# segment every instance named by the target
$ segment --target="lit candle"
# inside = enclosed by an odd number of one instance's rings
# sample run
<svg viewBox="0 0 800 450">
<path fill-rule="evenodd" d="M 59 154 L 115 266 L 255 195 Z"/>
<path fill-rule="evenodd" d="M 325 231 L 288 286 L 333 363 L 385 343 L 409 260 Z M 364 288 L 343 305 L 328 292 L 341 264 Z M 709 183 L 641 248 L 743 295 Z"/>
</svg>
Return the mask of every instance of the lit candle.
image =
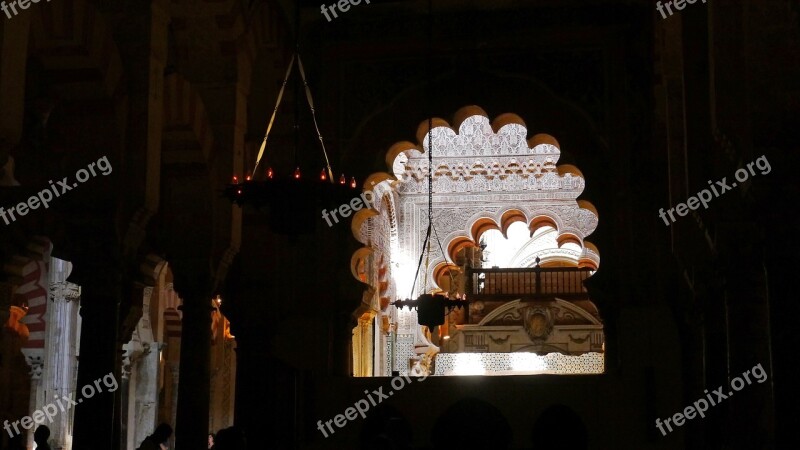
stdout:
<svg viewBox="0 0 800 450">
<path fill-rule="evenodd" d="M 301 174 L 300 171 L 299 167 L 297 167 L 294 173 L 294 177 L 295 179 L 299 179 Z"/>
<path fill-rule="evenodd" d="M 270 166 L 267 171 L 267 177 L 271 179 L 273 178 L 273 170 Z"/>
<path fill-rule="evenodd" d="M 327 178 L 327 176 L 324 168 L 323 168 L 320 174 L 320 179 L 321 181 L 325 181 Z"/>
<path fill-rule="evenodd" d="M 344 174 L 343 173 L 340 177 L 340 184 L 344 185 L 345 183 L 346 185 L 346 179 Z"/>
<path fill-rule="evenodd" d="M 350 184 L 351 188 L 356 188 L 357 186 L 356 180 L 353 176 Z"/>
</svg>

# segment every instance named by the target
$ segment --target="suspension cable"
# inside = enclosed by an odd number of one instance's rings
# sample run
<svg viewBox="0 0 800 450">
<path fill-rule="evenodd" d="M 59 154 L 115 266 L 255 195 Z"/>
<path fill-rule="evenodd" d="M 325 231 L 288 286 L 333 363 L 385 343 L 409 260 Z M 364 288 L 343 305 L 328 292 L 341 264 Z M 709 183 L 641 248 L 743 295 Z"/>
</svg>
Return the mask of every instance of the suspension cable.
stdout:
<svg viewBox="0 0 800 450">
<path fill-rule="evenodd" d="M 334 183 L 333 174 L 320 130 L 318 125 L 311 91 L 306 79 L 304 68 L 300 55 L 298 53 L 298 65 L 303 83 L 304 85 L 307 99 L 312 115 L 313 121 L 325 160 L 328 173 L 328 177 L 331 183 Z"/>
<path fill-rule="evenodd" d="M 254 168 L 252 176 L 255 178 L 257 168 L 264 154 L 267 142 L 267 140 L 272 128 L 287 85 L 294 63 L 296 54 L 293 54 L 287 69 L 272 115 L 269 122 L 262 142 L 260 148 Z"/>
</svg>

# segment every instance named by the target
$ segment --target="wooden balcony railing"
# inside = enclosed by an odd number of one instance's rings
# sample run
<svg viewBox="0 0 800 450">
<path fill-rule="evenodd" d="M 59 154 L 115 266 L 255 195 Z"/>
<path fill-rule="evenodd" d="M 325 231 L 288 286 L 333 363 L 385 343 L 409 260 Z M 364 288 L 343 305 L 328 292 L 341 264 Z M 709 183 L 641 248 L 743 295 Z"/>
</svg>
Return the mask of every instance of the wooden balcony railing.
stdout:
<svg viewBox="0 0 800 450">
<path fill-rule="evenodd" d="M 537 266 L 530 268 L 467 268 L 466 292 L 470 300 L 512 300 L 520 298 L 524 300 L 528 300 L 557 297 L 565 299 L 578 299 L 588 297 L 584 282 L 591 274 L 591 268 L 542 268 Z"/>
</svg>

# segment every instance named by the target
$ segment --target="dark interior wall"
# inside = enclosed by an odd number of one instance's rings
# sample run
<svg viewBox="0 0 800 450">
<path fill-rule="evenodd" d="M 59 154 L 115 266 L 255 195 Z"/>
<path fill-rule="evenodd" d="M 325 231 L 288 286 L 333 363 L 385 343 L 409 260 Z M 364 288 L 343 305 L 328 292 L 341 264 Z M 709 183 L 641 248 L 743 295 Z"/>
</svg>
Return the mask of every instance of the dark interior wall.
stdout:
<svg viewBox="0 0 800 450">
<path fill-rule="evenodd" d="M 372 172 L 385 170 L 384 153 L 396 141 L 413 140 L 417 127 L 430 113 L 448 120 L 463 105 L 480 105 L 492 118 L 510 111 L 525 119 L 531 134 L 548 133 L 560 140 L 563 162 L 578 166 L 588 183 L 582 197 L 599 209 L 600 225 L 590 239 L 601 251 L 601 267 L 589 285 L 605 323 L 608 373 L 597 377 L 520 377 L 432 378 L 404 389 L 389 402 L 410 421 L 416 446 L 429 445 L 435 422 L 447 407 L 469 395 L 489 401 L 512 423 L 514 447 L 530 446 L 530 431 L 544 410 L 555 403 L 568 405 L 586 425 L 591 448 L 702 448 L 745 445 L 769 439 L 773 418 L 768 390 L 774 384 L 776 405 L 792 412 L 796 406 L 794 356 L 797 340 L 791 258 L 796 248 L 795 179 L 800 39 L 797 4 L 783 0 L 718 0 L 693 6 L 662 22 L 650 1 L 436 1 L 431 28 L 424 1 L 379 1 L 357 6 L 333 21 L 325 22 L 315 1 L 303 0 L 301 50 L 334 170 L 362 180 Z M 0 261 L 22 253 L 31 235 L 48 236 L 54 243 L 54 255 L 77 264 L 71 280 L 83 286 L 87 333 L 83 366 L 102 375 L 115 366 L 117 303 L 131 294 L 125 270 L 138 267 L 138 260 L 121 266 L 121 242 L 132 211 L 146 194 L 145 162 L 151 58 L 162 45 L 149 39 L 150 10 L 132 2 L 99 2 L 123 55 L 125 79 L 113 100 L 99 86 L 99 73 L 76 59 L 71 70 L 50 70 L 30 50 L 24 109 L 2 111 L 26 119 L 21 142 L 0 142 L 0 164 L 8 153 L 17 157 L 19 188 L 0 187 L 0 206 L 15 205 L 47 183 L 109 153 L 115 176 L 97 179 L 45 211 L 0 229 Z M 258 445 L 263 441 L 279 448 L 353 448 L 367 422 L 355 422 L 324 440 L 316 424 L 329 419 L 390 380 L 349 378 L 351 317 L 364 289 L 349 273 L 350 256 L 357 246 L 346 222 L 327 228 L 319 218 L 314 232 L 294 239 L 268 231 L 268 216 L 248 211 L 244 216 L 242 246 L 222 297 L 238 343 L 237 421 Z M 231 127 L 234 95 L 214 93 L 216 79 L 234 84 L 234 39 L 256 20 L 234 20 L 242 4 L 250 12 L 259 1 L 236 2 L 227 17 L 218 2 L 170 2 L 169 68 L 194 81 L 210 83 L 201 94 L 216 124 L 217 156 L 214 176 L 227 171 L 232 157 L 226 127 Z M 227 204 L 206 202 L 230 176 L 184 185 L 180 176 L 162 184 L 161 194 L 172 221 L 152 220 L 142 238 L 158 254 L 174 244 L 196 257 L 192 274 L 208 282 L 208 246 L 227 242 Z M 766 153 L 775 172 L 754 182 L 748 195 L 730 193 L 702 215 L 702 228 L 688 218 L 666 229 L 657 215 L 658 207 L 670 207 L 669 186 L 683 195 Z M 286 173 L 301 165 L 306 175 L 317 175 L 323 160 L 303 96 L 290 84 L 271 142 L 270 164 Z M 751 390 L 664 438 L 655 430 L 654 419 L 667 417 L 750 365 L 773 359 L 768 384 Z M 258 52 L 248 104 L 249 165 L 269 118 L 292 44 L 288 37 Z M 24 22 L 18 17 L 0 23 L 4 53 L 22 41 L 7 30 Z M 793 438 L 798 416 L 793 413 L 777 415 L 778 433 Z M 111 406 L 81 420 L 83 436 L 95 434 L 95 418 L 107 421 Z M 35 120 L 54 101 L 48 136 L 41 136 Z M 293 112 L 300 114 L 300 147 L 294 152 Z M 669 110 L 652 93 L 668 84 Z M 666 55 L 654 55 L 654 41 L 667 35 Z M 184 236 L 196 223 L 206 228 L 189 240 Z M 664 114 L 678 129 L 659 130 Z M 463 435 L 488 431 L 467 423 Z M 678 84 L 663 83 L 668 68 Z M 22 83 L 1 73 L 0 83 Z M 688 174 L 686 185 L 675 188 L 683 172 Z M 292 17 L 290 0 L 283 2 L 287 17 Z M 24 381 L 10 389 L 28 392 Z M 683 31 L 664 33 L 678 22 Z M 5 337 L 1 346 L 16 350 Z M 726 147 L 717 130 L 732 142 Z"/>
</svg>

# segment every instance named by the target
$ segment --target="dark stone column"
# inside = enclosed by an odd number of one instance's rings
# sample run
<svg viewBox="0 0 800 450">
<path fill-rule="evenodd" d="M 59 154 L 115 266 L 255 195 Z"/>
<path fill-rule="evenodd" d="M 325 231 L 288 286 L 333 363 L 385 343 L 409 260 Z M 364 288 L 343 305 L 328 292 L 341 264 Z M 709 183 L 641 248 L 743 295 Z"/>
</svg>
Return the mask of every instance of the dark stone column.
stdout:
<svg viewBox="0 0 800 450">
<path fill-rule="evenodd" d="M 235 406 L 235 424 L 245 432 L 249 446 L 256 448 L 265 441 L 275 448 L 287 449 L 294 448 L 298 431 L 296 398 L 302 386 L 298 385 L 297 370 L 271 355 L 267 346 L 260 343 L 253 345 L 243 344 L 241 340 L 237 344 L 237 388 Z"/>
<path fill-rule="evenodd" d="M 182 298 L 182 329 L 177 413 L 175 435 L 177 448 L 206 448 L 209 416 L 210 390 L 211 298 L 209 282 L 208 266 L 207 262 L 197 264 L 173 263 L 173 273 L 175 277 L 175 289 Z"/>
<path fill-rule="evenodd" d="M 119 439 L 114 440 L 115 430 L 118 437 L 119 420 L 117 400 L 120 390 L 110 394 L 101 382 L 102 392 L 97 392 L 90 398 L 82 399 L 81 389 L 85 386 L 93 386 L 96 392 L 95 380 L 101 379 L 111 372 L 119 383 L 117 331 L 118 315 L 120 302 L 118 293 L 108 287 L 99 287 L 91 285 L 83 285 L 82 290 L 80 315 L 82 319 L 78 373 L 75 401 L 80 402 L 76 407 L 73 433 L 75 450 L 113 449 L 118 448 Z"/>
</svg>

